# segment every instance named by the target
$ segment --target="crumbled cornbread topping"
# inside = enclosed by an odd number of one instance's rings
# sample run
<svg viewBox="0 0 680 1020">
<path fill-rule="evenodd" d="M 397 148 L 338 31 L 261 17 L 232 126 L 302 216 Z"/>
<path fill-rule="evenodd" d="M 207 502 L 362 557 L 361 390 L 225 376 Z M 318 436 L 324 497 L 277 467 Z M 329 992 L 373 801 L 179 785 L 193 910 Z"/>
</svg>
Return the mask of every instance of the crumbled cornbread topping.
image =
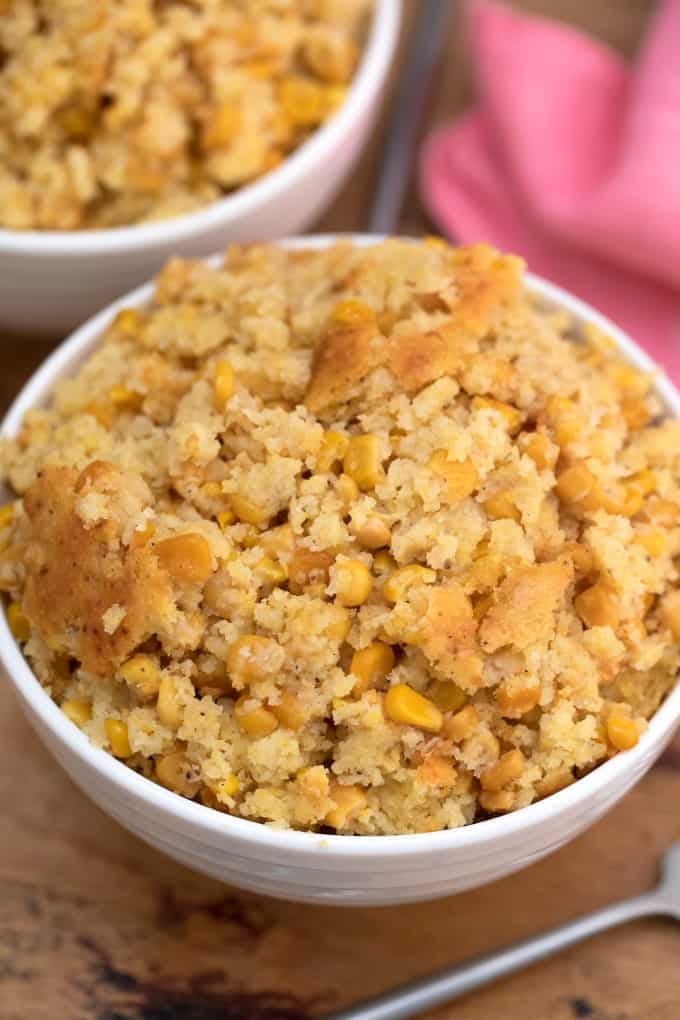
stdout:
<svg viewBox="0 0 680 1020">
<path fill-rule="evenodd" d="M 435 831 L 520 807 L 564 787 L 611 755 L 630 749 L 676 678 L 680 629 L 676 559 L 680 552 L 680 422 L 665 419 L 650 378 L 622 361 L 608 338 L 540 304 L 523 287 L 521 261 L 483 246 L 457 249 L 440 244 L 391 241 L 366 248 L 341 243 L 323 251 L 287 251 L 272 245 L 230 249 L 220 267 L 175 259 L 160 273 L 150 306 L 120 311 L 76 376 L 57 384 L 51 406 L 28 413 L 18 436 L 2 445 L 0 463 L 18 498 L 0 514 L 0 585 L 9 595 L 8 619 L 39 679 L 90 739 L 148 777 L 215 809 L 280 826 L 363 834 Z"/>
</svg>

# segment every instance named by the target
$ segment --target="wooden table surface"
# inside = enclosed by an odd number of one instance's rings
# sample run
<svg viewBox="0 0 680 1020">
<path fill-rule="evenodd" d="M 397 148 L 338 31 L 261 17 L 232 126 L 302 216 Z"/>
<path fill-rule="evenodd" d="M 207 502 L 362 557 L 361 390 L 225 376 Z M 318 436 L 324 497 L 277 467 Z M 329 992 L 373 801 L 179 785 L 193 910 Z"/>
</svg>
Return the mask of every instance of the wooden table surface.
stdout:
<svg viewBox="0 0 680 1020">
<path fill-rule="evenodd" d="M 602 822 L 570 846 L 520 874 L 453 899 L 409 907 L 353 910 L 290 905 L 232 890 L 190 872 L 142 844 L 101 813 L 65 777 L 28 728 L 7 688 L 0 691 L 0 1020 L 294 1020 L 317 1015 L 469 955 L 494 948 L 650 886 L 661 850 L 680 836 L 680 745 Z M 453 1020 L 677 1020 L 680 1015 L 680 930 L 660 921 L 646 921 L 605 935 L 438 1013 Z M 517 6 L 547 12 L 590 29 L 631 54 L 653 4 L 647 0 L 525 0 Z M 321 229 L 359 229 L 364 221 L 371 193 L 372 167 L 382 144 L 378 135 L 353 180 L 319 225 Z M 458 26 L 454 25 L 446 64 L 429 116 L 432 123 L 460 109 L 470 93 Z M 5 339 L 0 401 L 4 406 L 49 347 L 45 344 L 14 343 Z M 412 193 L 403 217 L 404 229 L 412 233 L 429 229 Z"/>
</svg>

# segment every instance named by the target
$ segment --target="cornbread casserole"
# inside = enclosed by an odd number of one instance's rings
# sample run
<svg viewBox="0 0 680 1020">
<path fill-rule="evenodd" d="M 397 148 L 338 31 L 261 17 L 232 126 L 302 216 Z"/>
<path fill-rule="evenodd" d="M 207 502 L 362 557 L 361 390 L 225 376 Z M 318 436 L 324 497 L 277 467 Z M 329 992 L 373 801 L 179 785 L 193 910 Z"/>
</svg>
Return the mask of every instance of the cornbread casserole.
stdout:
<svg viewBox="0 0 680 1020">
<path fill-rule="evenodd" d="M 680 632 L 680 602 L 674 558 L 680 554 L 680 421 L 665 420 L 650 379 L 620 359 L 611 341 L 593 329 L 580 336 L 563 314 L 537 304 L 522 286 L 522 261 L 484 246 L 455 249 L 440 242 L 388 242 L 364 249 L 343 243 L 322 251 L 289 251 L 271 245 L 229 250 L 221 267 L 175 259 L 160 272 L 150 306 L 120 311 L 78 374 L 56 386 L 52 406 L 28 413 L 18 436 L 1 446 L 0 465 L 18 498 L 2 510 L 0 585 L 9 595 L 8 620 L 41 683 L 88 738 L 152 780 L 216 809 L 278 826 L 362 834 L 410 833 L 453 827 L 521 807 L 564 787 L 608 757 L 632 747 L 676 677 Z"/>
<path fill-rule="evenodd" d="M 274 168 L 340 106 L 356 65 L 371 0 L 25 0 L 0 0 L 0 228 L 61 230 L 104 228 L 176 216 L 206 205 Z"/>
</svg>

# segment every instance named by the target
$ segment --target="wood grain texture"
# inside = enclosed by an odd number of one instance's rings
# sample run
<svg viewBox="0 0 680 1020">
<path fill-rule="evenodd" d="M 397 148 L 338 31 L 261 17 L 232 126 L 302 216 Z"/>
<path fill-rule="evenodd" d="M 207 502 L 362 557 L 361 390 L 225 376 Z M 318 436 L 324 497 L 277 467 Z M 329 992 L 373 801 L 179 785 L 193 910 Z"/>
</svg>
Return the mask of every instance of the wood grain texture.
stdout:
<svg viewBox="0 0 680 1020">
<path fill-rule="evenodd" d="M 658 854 L 680 836 L 680 741 L 660 765 L 601 823 L 569 847 L 520 874 L 453 899 L 402 908 L 351 910 L 290 905 L 231 890 L 191 873 L 141 843 L 100 812 L 65 777 L 29 729 L 5 685 L 0 700 L 0 1020 L 303 1020 L 478 952 L 484 952 L 650 886 L 654 879 Z M 612 932 L 436 1014 L 454 1020 L 676 1020 L 680 1016 L 679 929 L 651 920 Z M 626 53 L 632 52 L 652 5 L 648 0 L 526 0 L 519 7 L 549 13 L 590 29 Z M 348 187 L 318 226 L 322 229 L 361 229 L 370 200 L 374 165 L 381 146 L 379 132 Z M 429 123 L 459 111 L 470 92 L 458 25 L 454 24 L 446 63 L 431 105 Z M 0 401 L 4 407 L 48 349 L 48 345 L 4 341 Z M 413 234 L 429 229 L 413 193 L 404 212 L 403 227 Z M 415 0 L 408 5 L 405 39 Z"/>
</svg>

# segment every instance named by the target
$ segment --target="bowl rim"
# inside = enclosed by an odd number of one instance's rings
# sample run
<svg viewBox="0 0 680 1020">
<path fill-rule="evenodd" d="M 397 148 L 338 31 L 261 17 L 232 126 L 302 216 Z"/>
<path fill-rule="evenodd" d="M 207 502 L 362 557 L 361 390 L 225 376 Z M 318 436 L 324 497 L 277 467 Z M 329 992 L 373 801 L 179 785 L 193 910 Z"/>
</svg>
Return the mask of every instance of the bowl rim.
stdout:
<svg viewBox="0 0 680 1020">
<path fill-rule="evenodd" d="M 642 773 L 656 749 L 664 746 L 680 720 L 680 683 L 676 684 L 652 718 L 635 748 L 612 757 L 566 788 L 514 812 L 457 828 L 428 833 L 363 836 L 276 829 L 263 823 L 224 814 L 184 798 L 143 777 L 105 751 L 95 746 L 63 713 L 40 684 L 8 628 L 5 614 L 0 612 L 0 663 L 26 705 L 53 737 L 101 779 L 115 786 L 120 794 L 148 806 L 182 824 L 228 842 L 232 839 L 271 851 L 304 853 L 320 849 L 332 857 L 374 858 L 461 851 L 532 831 L 594 799 L 601 799 L 631 773 Z M 67 377 L 96 345 L 103 330 L 121 307 L 143 304 L 153 293 L 153 283 L 146 283 L 121 297 L 84 323 L 56 348 L 29 379 L 11 405 L 0 426 L 0 439 L 15 434 L 26 411 L 43 405 L 57 379 Z M 527 272 L 523 281 L 533 294 L 568 311 L 574 318 L 594 324 L 612 338 L 625 360 L 642 370 L 654 373 L 654 386 L 671 417 L 680 417 L 680 393 L 644 351 L 614 323 L 562 288 Z M 354 234 L 327 234 L 284 239 L 274 243 L 293 249 L 321 249 L 344 238 L 364 247 L 384 240 L 378 235 Z M 214 255 L 205 260 L 217 264 L 222 256 Z"/>
<path fill-rule="evenodd" d="M 0 254 L 52 257 L 109 254 L 146 250 L 157 246 L 181 243 L 247 216 L 259 207 L 281 199 L 294 184 L 317 164 L 321 164 L 352 131 L 355 122 L 378 96 L 387 76 L 397 44 L 402 13 L 402 0 L 376 0 L 368 35 L 358 67 L 348 88 L 347 96 L 339 109 L 277 167 L 243 187 L 196 210 L 164 220 L 105 229 L 64 231 L 50 230 L 11 230 L 0 228 Z"/>
</svg>

